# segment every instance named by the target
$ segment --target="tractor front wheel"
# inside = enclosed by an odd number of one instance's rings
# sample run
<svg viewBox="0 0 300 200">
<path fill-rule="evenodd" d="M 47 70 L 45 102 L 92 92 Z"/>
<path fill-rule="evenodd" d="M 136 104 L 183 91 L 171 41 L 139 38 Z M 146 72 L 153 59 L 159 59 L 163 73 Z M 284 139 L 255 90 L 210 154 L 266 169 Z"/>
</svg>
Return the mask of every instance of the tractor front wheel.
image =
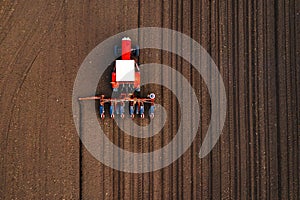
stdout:
<svg viewBox="0 0 300 200">
<path fill-rule="evenodd" d="M 121 56 L 120 55 L 120 47 L 117 45 L 115 45 L 114 48 L 114 55 L 117 57 Z"/>
<path fill-rule="evenodd" d="M 140 49 L 138 45 L 136 45 L 134 49 L 134 53 L 133 51 L 135 57 L 138 57 L 140 53 Z"/>
</svg>

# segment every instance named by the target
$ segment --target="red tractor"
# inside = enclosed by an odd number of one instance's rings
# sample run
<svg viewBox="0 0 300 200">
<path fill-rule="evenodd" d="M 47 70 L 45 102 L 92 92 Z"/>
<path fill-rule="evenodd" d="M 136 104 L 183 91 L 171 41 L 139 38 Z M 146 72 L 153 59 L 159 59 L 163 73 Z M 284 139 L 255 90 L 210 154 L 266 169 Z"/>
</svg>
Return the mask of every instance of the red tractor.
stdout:
<svg viewBox="0 0 300 200">
<path fill-rule="evenodd" d="M 154 111 L 155 107 L 154 103 L 155 99 L 155 94 L 151 93 L 145 98 L 140 98 L 140 72 L 139 67 L 137 62 L 137 58 L 139 55 L 139 47 L 132 48 L 131 41 L 130 37 L 124 37 L 122 40 L 122 46 L 121 48 L 116 45 L 114 49 L 115 56 L 121 56 L 114 63 L 114 69 L 111 76 L 111 83 L 113 91 L 112 96 L 113 97 L 107 98 L 103 95 L 91 97 L 79 98 L 79 100 L 93 100 L 99 99 L 100 103 L 99 110 L 101 119 L 105 118 L 105 105 L 106 103 L 110 105 L 110 109 L 109 110 L 111 119 L 115 117 L 115 114 L 120 115 L 121 119 L 125 117 L 125 108 L 126 102 L 128 102 L 129 108 L 129 114 L 132 119 L 138 114 L 141 118 L 145 118 L 144 110 L 145 112 L 144 105 L 146 103 L 150 104 L 149 113 L 149 117 L 152 118 L 154 117 Z"/>
</svg>

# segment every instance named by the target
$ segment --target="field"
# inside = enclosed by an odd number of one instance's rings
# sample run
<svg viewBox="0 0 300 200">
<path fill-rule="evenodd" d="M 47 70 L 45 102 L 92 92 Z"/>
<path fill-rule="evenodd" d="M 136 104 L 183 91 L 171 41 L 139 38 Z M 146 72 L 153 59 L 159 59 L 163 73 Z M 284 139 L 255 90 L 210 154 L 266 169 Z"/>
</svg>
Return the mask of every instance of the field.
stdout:
<svg viewBox="0 0 300 200">
<path fill-rule="evenodd" d="M 135 0 L 73 1 L 67 0 L 21 1 L 5 0 L 0 2 L 0 177 L 0 199 L 222 199 L 298 199 L 300 195 L 300 56 L 300 3 L 296 0 L 252 0 L 201 0 L 139 1 Z M 196 138 L 188 150 L 177 160 L 167 167 L 153 172 L 143 173 L 126 173 L 109 168 L 94 158 L 81 142 L 76 131 L 72 113 L 72 89 L 78 70 L 86 57 L 99 43 L 120 32 L 141 27 L 163 27 L 179 31 L 189 36 L 202 45 L 211 56 L 218 67 L 225 85 L 227 100 L 227 113 L 222 135 L 210 154 L 200 160 L 198 153 L 207 131 L 211 112 L 211 103 L 207 88 L 201 76 L 189 63 L 178 56 L 164 51 L 149 49 L 141 50 L 140 63 L 160 63 L 170 66 L 182 74 L 194 88 L 200 107 L 200 123 Z M 170 142 L 179 128 L 180 114 L 177 100 L 170 90 L 162 86 L 150 84 L 142 88 L 144 93 L 154 91 L 157 95 L 157 101 L 167 110 L 167 121 L 161 133 L 147 139 L 132 137 L 121 131 L 113 120 L 107 118 L 99 123 L 110 140 L 121 148 L 134 152 L 150 152 L 161 148 Z M 161 82 L 172 82 L 180 84 L 182 80 L 168 74 L 161 74 Z M 100 83 L 109 83 L 109 76 L 99 77 Z M 143 121 L 136 119 L 136 123 L 148 123 L 147 118 Z M 105 92 L 107 85 L 98 91 Z M 113 48 L 106 51 L 113 53 Z M 82 131 L 88 127 L 83 125 Z M 148 80 L 152 77 L 142 77 Z M 88 112 L 82 112 L 86 117 Z"/>
</svg>

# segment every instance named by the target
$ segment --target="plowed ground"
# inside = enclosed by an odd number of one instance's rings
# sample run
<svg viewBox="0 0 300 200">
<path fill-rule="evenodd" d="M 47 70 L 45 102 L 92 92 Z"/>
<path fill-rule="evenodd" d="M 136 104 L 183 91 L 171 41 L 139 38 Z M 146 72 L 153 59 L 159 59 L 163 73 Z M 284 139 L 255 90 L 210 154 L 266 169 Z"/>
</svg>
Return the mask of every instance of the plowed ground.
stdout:
<svg viewBox="0 0 300 200">
<path fill-rule="evenodd" d="M 273 1 L 269 0 L 226 0 L 213 0 L 127 1 L 112 0 L 108 1 L 57 1 L 53 0 L 37 1 L 33 0 L 21 1 L 0 1 L 0 131 L 0 199 L 180 199 L 298 199 L 300 195 L 299 187 L 300 105 L 300 3 L 296 0 Z M 166 168 L 151 173 L 135 174 L 120 172 L 107 167 L 92 157 L 81 143 L 76 132 L 72 115 L 72 88 L 78 70 L 84 59 L 93 48 L 110 36 L 129 29 L 148 26 L 164 27 L 179 31 L 188 35 L 201 44 L 210 54 L 219 68 L 225 84 L 228 103 L 226 120 L 222 136 L 210 154 L 199 160 L 198 153 L 210 120 L 210 100 L 206 86 L 201 77 L 189 63 L 174 55 L 155 50 L 145 50 L 141 52 L 140 63 L 156 62 L 171 66 L 186 77 L 195 90 L 201 109 L 201 121 L 196 139 L 183 156 Z M 127 150 L 138 152 L 150 152 L 167 144 L 174 136 L 179 125 L 177 101 L 173 94 L 165 88 L 157 85 L 151 85 L 143 89 L 155 91 L 161 103 L 168 110 L 168 122 L 160 134 L 147 140 L 140 140 L 121 133 L 112 120 L 106 119 L 100 123 L 114 143 Z M 181 81 L 162 73 L 161 78 L 165 81 Z"/>
</svg>

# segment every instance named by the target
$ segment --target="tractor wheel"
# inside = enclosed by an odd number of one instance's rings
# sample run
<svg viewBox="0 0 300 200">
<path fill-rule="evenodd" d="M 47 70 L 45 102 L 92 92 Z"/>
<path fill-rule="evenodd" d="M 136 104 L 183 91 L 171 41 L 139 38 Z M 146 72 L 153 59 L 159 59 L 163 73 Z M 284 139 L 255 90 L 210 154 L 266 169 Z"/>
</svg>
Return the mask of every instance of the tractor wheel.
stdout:
<svg viewBox="0 0 300 200">
<path fill-rule="evenodd" d="M 138 45 L 136 45 L 134 49 L 134 56 L 137 57 L 138 57 L 140 52 L 139 53 L 140 49 Z"/>
<path fill-rule="evenodd" d="M 117 45 L 115 45 L 114 48 L 114 55 L 117 57 L 121 56 L 120 55 L 120 47 Z"/>
</svg>

